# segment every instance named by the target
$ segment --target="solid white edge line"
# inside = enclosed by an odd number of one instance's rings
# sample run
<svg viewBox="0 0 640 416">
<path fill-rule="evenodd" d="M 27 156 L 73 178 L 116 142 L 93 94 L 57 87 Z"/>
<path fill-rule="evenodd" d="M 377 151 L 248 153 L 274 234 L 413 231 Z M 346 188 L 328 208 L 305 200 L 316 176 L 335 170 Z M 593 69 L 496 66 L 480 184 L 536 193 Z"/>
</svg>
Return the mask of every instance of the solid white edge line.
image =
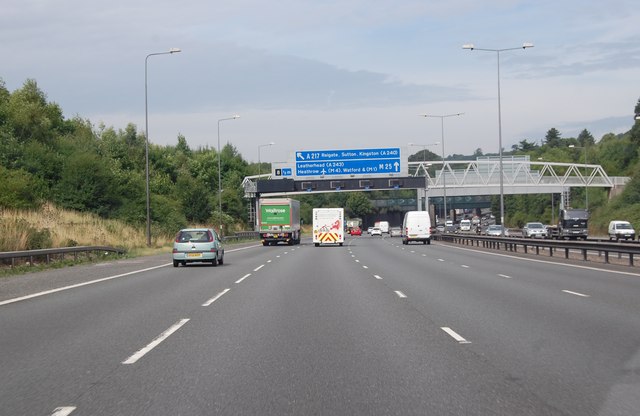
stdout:
<svg viewBox="0 0 640 416">
<path fill-rule="evenodd" d="M 472 343 L 464 338 L 448 327 L 441 327 L 441 329 L 457 341 L 458 343 L 463 344 Z"/>
<path fill-rule="evenodd" d="M 463 268 L 469 268 L 470 266 L 463 264 L 460 266 Z"/>
<path fill-rule="evenodd" d="M 175 332 L 190 320 L 186 318 L 180 320 L 165 331 L 150 343 L 146 346 L 139 350 L 127 359 L 121 363 L 123 364 L 133 364 L 157 346 Z"/>
<path fill-rule="evenodd" d="M 0 306 L 9 304 L 42 296 L 76 288 L 110 280 L 127 276 L 152 270 L 173 265 L 171 263 L 167 263 L 161 265 L 133 271 L 117 275 L 107 277 L 90 281 L 72 285 L 49 290 L 11 299 L 0 301 Z M 225 252 L 234 252 L 258 247 L 262 247 L 262 245 L 256 245 L 228 250 Z"/>
<path fill-rule="evenodd" d="M 252 275 L 250 274 L 252 273 L 249 273 L 247 274 L 238 280 L 234 282 L 237 284 L 241 283 L 243 280 Z"/>
<path fill-rule="evenodd" d="M 580 293 L 567 290 L 562 290 L 562 292 L 563 292 L 574 295 L 582 297 L 590 297 L 590 295 L 588 295 Z"/>
<path fill-rule="evenodd" d="M 203 304 L 201 305 L 204 306 L 209 306 L 218 299 L 225 294 L 231 289 L 229 288 L 227 288 Z"/>
<path fill-rule="evenodd" d="M 407 297 L 403 292 L 399 291 L 393 291 L 399 296 L 397 297 L 403 298 L 407 298 Z"/>
<path fill-rule="evenodd" d="M 493 256 L 504 257 L 517 260 L 532 262 L 575 268 L 589 270 L 626 276 L 640 277 L 640 273 L 629 272 L 617 270 L 612 270 L 595 267 L 564 263 L 521 257 L 498 253 L 488 252 L 449 245 L 442 245 L 450 248 Z"/>
<path fill-rule="evenodd" d="M 76 411 L 76 407 L 72 406 L 66 406 L 62 407 L 59 407 L 55 409 L 51 416 L 67 416 L 71 414 L 75 409 Z"/>
<path fill-rule="evenodd" d="M 510 279 L 513 277 L 503 274 L 498 274 L 499 277 L 502 277 L 506 279 Z"/>
<path fill-rule="evenodd" d="M 168 266 L 173 263 L 168 263 L 161 265 L 152 267 L 107 277 L 87 282 L 72 285 L 41 292 L 25 296 L 7 300 L 0 302 L 0 306 L 33 298 L 42 296 L 58 292 L 80 287 L 102 282 L 139 273 L 148 271 Z"/>
<path fill-rule="evenodd" d="M 259 266 L 252 271 L 256 272 L 258 271 L 266 265 L 263 264 Z"/>
</svg>

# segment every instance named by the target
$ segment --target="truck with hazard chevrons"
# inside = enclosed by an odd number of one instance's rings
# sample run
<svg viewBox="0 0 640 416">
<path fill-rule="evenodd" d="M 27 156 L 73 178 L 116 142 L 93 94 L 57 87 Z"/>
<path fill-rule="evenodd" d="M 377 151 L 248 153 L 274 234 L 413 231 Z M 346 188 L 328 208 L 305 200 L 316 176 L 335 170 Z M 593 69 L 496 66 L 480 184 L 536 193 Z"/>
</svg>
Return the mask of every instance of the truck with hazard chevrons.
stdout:
<svg viewBox="0 0 640 416">
<path fill-rule="evenodd" d="M 313 218 L 313 242 L 316 247 L 320 246 L 322 244 L 337 244 L 342 246 L 344 241 L 344 233 L 345 229 L 344 216 L 344 208 L 314 208 L 312 212 Z"/>
<path fill-rule="evenodd" d="M 300 223 L 300 201 L 288 198 L 261 198 L 259 201 L 259 232 L 261 241 L 264 246 L 275 245 L 281 242 L 291 245 L 300 243 L 301 224 Z"/>
</svg>

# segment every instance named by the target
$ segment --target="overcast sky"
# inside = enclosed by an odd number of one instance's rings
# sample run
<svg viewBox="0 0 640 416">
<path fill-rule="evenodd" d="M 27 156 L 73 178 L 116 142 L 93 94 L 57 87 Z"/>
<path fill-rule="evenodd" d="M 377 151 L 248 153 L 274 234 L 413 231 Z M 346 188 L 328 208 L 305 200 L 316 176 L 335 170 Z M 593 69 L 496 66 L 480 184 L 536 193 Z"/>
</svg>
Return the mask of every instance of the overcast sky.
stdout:
<svg viewBox="0 0 640 416">
<path fill-rule="evenodd" d="M 274 146 L 259 148 L 263 162 L 287 161 L 294 150 L 348 149 L 431 144 L 442 140 L 440 119 L 419 117 L 426 113 L 441 115 L 464 113 L 444 120 L 445 154 L 472 154 L 477 147 L 488 153 L 498 151 L 497 52 L 462 50 L 462 44 L 473 43 L 477 48 L 496 49 L 516 48 L 529 41 L 536 47 L 502 52 L 500 58 L 503 147 L 507 150 L 523 139 L 539 142 L 550 128 L 555 127 L 566 137 L 574 137 L 586 127 L 598 141 L 604 133 L 629 131 L 633 123 L 633 109 L 640 95 L 640 10 L 637 0 L 482 0 L 289 0 L 269 1 L 247 0 L 219 1 L 116 0 L 104 1 L 68 0 L 0 0 L 0 75 L 10 92 L 20 88 L 26 79 L 35 79 L 50 101 L 58 102 L 67 118 L 77 116 L 120 129 L 133 122 L 142 133 L 145 125 L 145 56 L 181 47 L 182 53 L 149 57 L 148 64 L 149 137 L 153 143 L 174 145 L 181 133 L 192 148 L 217 145 L 218 120 L 239 113 L 240 119 L 220 122 L 221 143 L 231 142 L 248 161 L 257 161 L 259 145 L 275 142 Z M 440 155 L 441 146 L 430 149 Z M 421 149 L 409 147 L 411 154 Z"/>
</svg>

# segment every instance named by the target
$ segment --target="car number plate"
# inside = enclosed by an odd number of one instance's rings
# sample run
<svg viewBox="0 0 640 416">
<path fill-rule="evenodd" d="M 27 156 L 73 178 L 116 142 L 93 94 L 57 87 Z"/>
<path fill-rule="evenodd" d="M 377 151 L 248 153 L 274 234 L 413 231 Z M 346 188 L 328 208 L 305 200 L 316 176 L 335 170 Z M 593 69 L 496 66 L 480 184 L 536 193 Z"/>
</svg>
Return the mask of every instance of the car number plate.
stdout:
<svg viewBox="0 0 640 416">
<path fill-rule="evenodd" d="M 190 258 L 200 258 L 202 257 L 202 253 L 187 253 L 187 257 Z"/>
</svg>

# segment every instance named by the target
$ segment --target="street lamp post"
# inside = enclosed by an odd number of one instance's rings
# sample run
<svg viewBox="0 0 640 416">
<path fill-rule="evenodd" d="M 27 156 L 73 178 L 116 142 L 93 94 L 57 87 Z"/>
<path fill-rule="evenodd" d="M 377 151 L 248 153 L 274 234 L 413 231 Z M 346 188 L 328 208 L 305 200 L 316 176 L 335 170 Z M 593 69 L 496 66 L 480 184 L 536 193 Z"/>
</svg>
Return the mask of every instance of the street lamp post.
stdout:
<svg viewBox="0 0 640 416">
<path fill-rule="evenodd" d="M 261 159 L 260 155 L 261 153 L 260 151 L 262 147 L 272 146 L 272 145 L 276 144 L 273 141 L 266 144 L 258 145 L 258 180 L 261 173 Z"/>
<path fill-rule="evenodd" d="M 462 49 L 483 51 L 496 52 L 497 60 L 497 82 L 498 104 L 498 114 L 499 136 L 499 160 L 500 204 L 501 232 L 504 238 L 504 196 L 503 171 L 502 148 L 502 137 L 501 114 L 501 104 L 500 81 L 500 52 L 530 48 L 534 46 L 532 43 L 524 43 L 521 47 L 498 49 L 477 48 L 472 44 L 466 44 L 462 46 Z"/>
<path fill-rule="evenodd" d="M 223 118 L 218 120 L 217 139 L 218 163 L 218 197 L 219 219 L 219 227 L 218 231 L 221 237 L 222 235 L 222 210 L 221 195 L 222 191 L 221 176 L 221 160 L 220 137 L 220 124 L 222 121 L 238 119 L 241 116 L 237 115 L 231 116 L 233 117 Z"/>
<path fill-rule="evenodd" d="M 446 174 L 445 165 L 444 128 L 444 118 L 463 115 L 465 113 L 453 113 L 455 114 L 437 115 L 426 114 L 420 115 L 424 117 L 440 118 L 441 122 L 441 135 L 442 155 L 443 165 L 442 169 L 443 189 L 443 194 L 444 220 L 446 224 L 447 213 L 446 196 Z"/>
<path fill-rule="evenodd" d="M 425 211 L 428 211 L 428 201 L 427 192 L 428 190 L 427 173 L 426 154 L 426 148 L 429 146 L 434 146 L 440 144 L 440 142 L 434 142 L 436 143 L 422 144 L 412 143 L 408 143 L 408 146 L 413 146 L 422 147 L 423 149 L 423 169 L 425 173 Z M 416 176 L 418 172 L 418 170 L 417 169 L 416 172 Z"/>
<path fill-rule="evenodd" d="M 587 165 L 587 147 L 585 146 L 581 146 L 569 145 L 568 148 L 582 149 L 584 150 L 584 154 L 585 174 L 585 209 L 589 210 L 588 209 L 588 187 L 587 181 L 588 183 L 587 173 L 588 173 L 586 165 Z"/>
<path fill-rule="evenodd" d="M 150 209 L 150 198 L 149 175 L 149 144 L 148 121 L 148 88 L 147 75 L 148 59 L 150 56 L 170 54 L 181 52 L 181 49 L 177 48 L 172 48 L 168 51 L 148 54 L 145 58 L 145 140 L 146 138 L 145 147 L 145 165 L 146 187 L 146 232 L 147 246 L 151 246 L 151 232 Z"/>
</svg>

